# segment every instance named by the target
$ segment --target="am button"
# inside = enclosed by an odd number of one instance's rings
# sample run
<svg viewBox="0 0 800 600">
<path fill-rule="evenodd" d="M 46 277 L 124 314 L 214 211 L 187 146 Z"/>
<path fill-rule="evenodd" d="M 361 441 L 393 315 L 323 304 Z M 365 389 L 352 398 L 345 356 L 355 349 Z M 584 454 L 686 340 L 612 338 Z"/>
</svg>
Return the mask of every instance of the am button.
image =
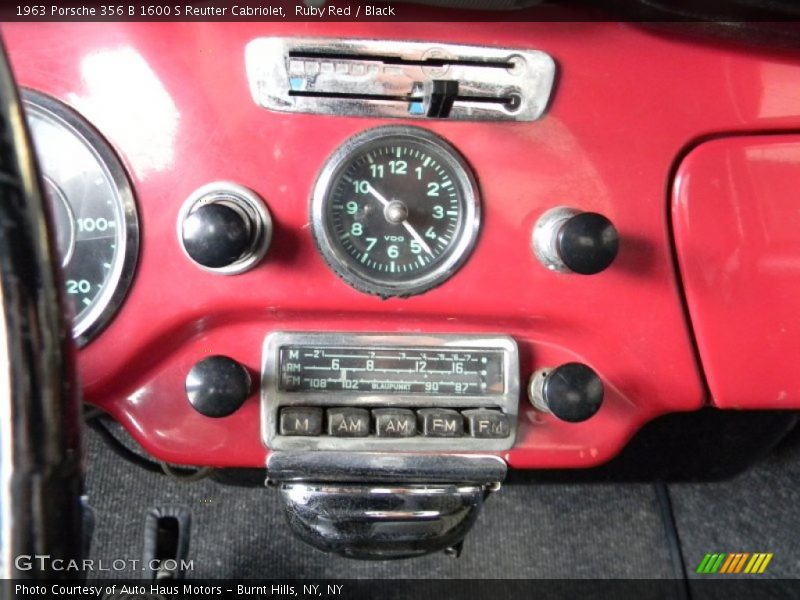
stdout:
<svg viewBox="0 0 800 600">
<path fill-rule="evenodd" d="M 417 428 L 416 423 L 416 417 L 413 411 L 408 409 L 396 409 L 389 408 L 385 409 L 376 409 L 372 411 L 373 416 L 375 420 L 375 431 L 377 437 L 392 438 L 412 437 L 416 435 Z"/>
<path fill-rule="evenodd" d="M 327 409 L 328 430 L 328 434 L 335 437 L 365 437 L 369 435 L 370 429 L 370 417 L 369 413 L 366 409 L 346 407 Z"/>
</svg>

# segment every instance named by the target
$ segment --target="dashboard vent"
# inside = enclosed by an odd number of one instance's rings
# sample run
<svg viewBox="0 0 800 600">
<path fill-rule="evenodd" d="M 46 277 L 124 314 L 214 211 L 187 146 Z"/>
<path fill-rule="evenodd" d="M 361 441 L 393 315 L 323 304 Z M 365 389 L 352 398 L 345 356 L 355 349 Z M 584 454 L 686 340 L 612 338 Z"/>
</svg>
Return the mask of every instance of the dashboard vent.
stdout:
<svg viewBox="0 0 800 600">
<path fill-rule="evenodd" d="M 534 121 L 542 115 L 548 103 L 555 75 L 555 63 L 549 55 L 541 51 L 508 49 L 477 46 L 396 41 L 266 37 L 252 40 L 246 47 L 246 67 L 251 93 L 257 105 L 273 111 L 321 114 L 325 115 L 503 121 Z"/>
</svg>

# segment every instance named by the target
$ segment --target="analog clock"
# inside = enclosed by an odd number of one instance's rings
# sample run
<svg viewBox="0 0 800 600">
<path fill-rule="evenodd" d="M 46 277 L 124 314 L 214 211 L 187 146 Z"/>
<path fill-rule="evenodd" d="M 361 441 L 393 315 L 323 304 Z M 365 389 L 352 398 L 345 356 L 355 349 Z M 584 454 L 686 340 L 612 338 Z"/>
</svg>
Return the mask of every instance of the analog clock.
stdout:
<svg viewBox="0 0 800 600">
<path fill-rule="evenodd" d="M 349 140 L 333 154 L 324 167 L 314 189 L 311 210 L 314 237 L 322 255 L 332 269 L 347 283 L 360 291 L 386 297 L 404 297 L 424 292 L 444 282 L 463 264 L 475 243 L 480 223 L 480 206 L 476 182 L 466 162 L 452 146 L 431 132 L 417 127 L 391 126 L 371 129 Z"/>
</svg>

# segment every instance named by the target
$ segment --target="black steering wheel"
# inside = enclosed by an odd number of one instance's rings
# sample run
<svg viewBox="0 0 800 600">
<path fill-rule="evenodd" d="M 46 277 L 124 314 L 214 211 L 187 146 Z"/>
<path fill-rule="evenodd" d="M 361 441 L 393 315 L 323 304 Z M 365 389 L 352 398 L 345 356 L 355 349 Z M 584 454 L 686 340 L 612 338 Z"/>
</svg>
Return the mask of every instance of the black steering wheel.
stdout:
<svg viewBox="0 0 800 600">
<path fill-rule="evenodd" d="M 81 577 L 74 561 L 82 555 L 82 484 L 81 415 L 74 370 L 74 350 L 61 296 L 61 282 L 46 204 L 19 97 L 4 50 L 0 49 L 0 297 L 3 309 L 0 318 L 0 578 L 0 597 L 12 597 L 13 579 L 70 578 Z"/>
</svg>

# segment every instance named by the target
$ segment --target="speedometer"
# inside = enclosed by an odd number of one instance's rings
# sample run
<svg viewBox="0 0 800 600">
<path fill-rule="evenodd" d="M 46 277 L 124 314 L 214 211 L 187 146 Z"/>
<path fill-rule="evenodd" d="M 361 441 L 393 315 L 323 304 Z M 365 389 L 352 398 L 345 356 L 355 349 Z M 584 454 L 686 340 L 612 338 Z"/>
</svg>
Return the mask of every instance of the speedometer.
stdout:
<svg viewBox="0 0 800 600">
<path fill-rule="evenodd" d="M 73 334 L 79 345 L 85 344 L 105 326 L 120 306 L 132 278 L 138 254 L 139 231 L 136 207 L 131 187 L 121 163 L 105 140 L 84 120 L 72 110 L 54 99 L 35 92 L 24 91 L 23 98 L 28 122 L 54 224 L 56 244 L 64 272 L 67 304 L 72 316 Z"/>
<path fill-rule="evenodd" d="M 333 270 L 348 284 L 361 291 L 385 297 L 419 294 L 441 284 L 463 264 L 473 247 L 479 230 L 480 208 L 477 186 L 467 163 L 452 146 L 428 130 L 414 127 L 389 126 L 369 130 L 350 139 L 330 157 L 316 183 L 312 198 L 311 217 L 314 236 L 321 254 Z"/>
</svg>

